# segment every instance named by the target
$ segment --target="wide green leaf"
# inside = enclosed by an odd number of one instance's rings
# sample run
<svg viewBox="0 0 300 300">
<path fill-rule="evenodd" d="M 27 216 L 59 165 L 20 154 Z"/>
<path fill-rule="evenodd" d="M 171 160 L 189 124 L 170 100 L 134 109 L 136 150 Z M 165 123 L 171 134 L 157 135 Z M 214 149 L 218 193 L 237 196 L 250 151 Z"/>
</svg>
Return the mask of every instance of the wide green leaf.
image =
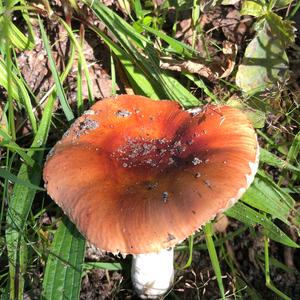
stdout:
<svg viewBox="0 0 300 300">
<path fill-rule="evenodd" d="M 261 148 L 260 151 L 260 161 L 269 165 L 272 166 L 282 169 L 285 169 L 290 171 L 295 172 L 298 174 L 300 173 L 300 169 L 299 168 L 292 165 L 286 160 L 284 160 L 280 158 L 274 154 L 265 149 Z M 290 148 L 289 153 L 292 153 L 297 147 L 297 143 L 294 143 L 292 147 Z M 291 154 L 291 156 L 294 156 L 294 154 Z M 299 147 L 300 143 L 299 142 L 298 148 Z M 297 151 L 298 150 L 294 151 L 297 152 Z"/>
<path fill-rule="evenodd" d="M 255 179 L 251 186 L 242 197 L 242 201 L 260 210 L 271 214 L 273 218 L 277 218 L 288 224 L 289 224 L 288 219 L 289 214 L 292 208 L 289 202 L 292 199 L 289 195 L 280 190 L 280 188 L 273 182 L 266 177 L 264 177 L 258 174 Z M 285 198 L 289 198 L 288 200 Z"/>
<path fill-rule="evenodd" d="M 246 49 L 242 64 L 240 64 L 236 76 L 236 84 L 241 88 L 243 92 L 249 95 L 265 91 L 265 90 L 275 88 L 278 83 L 282 82 L 286 79 L 288 67 L 288 59 L 285 50 L 288 45 L 294 38 L 294 34 L 290 24 L 281 20 L 280 17 L 271 12 L 266 15 L 265 20 L 260 23 L 261 25 L 255 37 L 248 45 Z"/>
<path fill-rule="evenodd" d="M 9 203 L 7 214 L 6 242 L 9 261 L 10 285 L 10 299 L 13 300 L 23 300 L 24 276 L 26 273 L 26 259 L 27 247 L 24 238 L 24 232 L 27 218 L 31 208 L 32 202 L 35 196 L 36 190 L 31 187 L 26 186 L 22 184 L 14 184 L 13 193 Z M 44 152 L 40 151 L 31 150 L 27 153 L 36 163 L 35 167 L 31 168 L 23 162 L 18 173 L 18 179 L 24 182 L 25 181 L 37 186 L 40 184 L 41 176 L 41 169 L 36 166 L 41 166 L 43 158 Z M 39 127 L 38 131 L 32 144 L 32 148 L 42 147 L 45 145 L 48 135 L 52 115 L 52 111 L 54 103 L 54 98 L 52 97 L 48 101 L 44 111 L 42 120 Z"/>
<path fill-rule="evenodd" d="M 55 234 L 55 236 L 49 252 L 44 276 L 41 300 L 45 300 L 56 299 L 54 300 L 75 299 L 79 299 L 79 294 L 81 285 L 82 265 L 84 258 L 85 244 L 85 240 L 72 223 L 65 216 L 63 220 Z"/>
<path fill-rule="evenodd" d="M 291 239 L 279 228 L 268 218 L 264 215 L 253 209 L 240 201 L 236 203 L 233 207 L 226 211 L 226 215 L 230 217 L 234 218 L 250 226 L 255 226 L 253 225 L 259 224 L 263 226 L 265 230 L 265 234 L 271 239 L 278 242 L 290 247 L 300 247 L 300 246 Z"/>
<path fill-rule="evenodd" d="M 259 1 L 247 0 L 242 2 L 241 15 L 249 15 L 257 17 L 261 17 L 263 15 L 267 12 L 267 6 L 265 5 L 265 1 Z"/>
<path fill-rule="evenodd" d="M 298 160 L 298 158 L 300 151 L 300 131 L 299 131 L 294 138 L 294 139 L 290 148 L 289 149 L 287 156 L 287 158 L 288 162 L 292 163 L 296 162 L 298 166 L 298 171 L 300 167 L 300 160 Z"/>
</svg>

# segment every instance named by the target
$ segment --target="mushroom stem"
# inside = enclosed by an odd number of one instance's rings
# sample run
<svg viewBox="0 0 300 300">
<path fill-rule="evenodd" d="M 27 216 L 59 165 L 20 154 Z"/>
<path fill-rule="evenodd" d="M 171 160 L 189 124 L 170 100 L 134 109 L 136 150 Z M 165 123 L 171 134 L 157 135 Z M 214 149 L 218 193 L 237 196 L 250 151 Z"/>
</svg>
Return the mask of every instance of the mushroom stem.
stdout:
<svg viewBox="0 0 300 300">
<path fill-rule="evenodd" d="M 169 249 L 164 249 L 159 252 L 143 254 L 134 255 L 133 257 L 131 273 L 133 285 L 139 297 L 146 299 L 154 299 L 165 294 L 170 287 L 173 282 L 174 274 L 173 260 L 174 258 L 174 247 Z"/>
</svg>

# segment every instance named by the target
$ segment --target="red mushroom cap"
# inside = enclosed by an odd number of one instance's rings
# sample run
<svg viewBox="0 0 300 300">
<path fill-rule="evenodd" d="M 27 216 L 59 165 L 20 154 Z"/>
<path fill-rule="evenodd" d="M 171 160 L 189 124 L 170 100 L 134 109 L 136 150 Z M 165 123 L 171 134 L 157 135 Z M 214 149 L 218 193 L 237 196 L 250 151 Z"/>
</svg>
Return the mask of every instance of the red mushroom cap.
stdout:
<svg viewBox="0 0 300 300">
<path fill-rule="evenodd" d="M 157 251 L 173 246 L 184 239 L 220 212 L 231 206 L 251 183 L 256 172 L 258 161 L 258 146 L 255 132 L 246 116 L 238 110 L 227 106 L 206 106 L 199 112 L 184 111 L 175 101 L 154 101 L 145 97 L 124 95 L 115 98 L 99 101 L 86 113 L 77 119 L 48 157 L 44 170 L 44 177 L 48 193 L 78 227 L 82 234 L 96 246 L 106 251 L 138 254 Z"/>
</svg>

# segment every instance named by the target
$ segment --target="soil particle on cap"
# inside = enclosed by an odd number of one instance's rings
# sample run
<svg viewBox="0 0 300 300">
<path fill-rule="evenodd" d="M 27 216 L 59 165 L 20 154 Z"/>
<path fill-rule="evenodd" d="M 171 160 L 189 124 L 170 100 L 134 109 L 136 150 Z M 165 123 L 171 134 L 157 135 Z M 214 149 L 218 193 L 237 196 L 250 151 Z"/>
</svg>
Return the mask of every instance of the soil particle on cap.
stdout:
<svg viewBox="0 0 300 300">
<path fill-rule="evenodd" d="M 145 186 L 147 190 L 152 190 L 157 188 L 158 186 L 158 182 L 147 182 L 146 181 Z"/>
<path fill-rule="evenodd" d="M 171 165 L 175 162 L 173 158 L 169 158 L 168 163 L 168 165 Z"/>
<path fill-rule="evenodd" d="M 87 133 L 87 131 L 93 130 L 99 127 L 99 123 L 97 121 L 87 118 L 83 119 L 85 120 L 79 122 L 79 124 L 75 127 L 76 133 L 76 138 L 78 138 L 82 135 Z"/>
<path fill-rule="evenodd" d="M 202 163 L 202 160 L 197 157 L 194 157 L 192 161 L 193 166 L 194 165 L 197 165 Z"/>
<path fill-rule="evenodd" d="M 122 117 L 129 117 L 132 113 L 130 111 L 123 109 L 125 110 L 118 110 L 116 113 L 117 116 Z"/>
<path fill-rule="evenodd" d="M 202 114 L 203 109 L 200 107 L 195 107 L 197 108 L 189 109 L 188 111 L 192 116 L 193 117 L 198 116 L 201 112 Z"/>
<path fill-rule="evenodd" d="M 83 115 L 95 115 L 95 111 L 93 110 L 88 110 L 84 112 Z"/>
<path fill-rule="evenodd" d="M 79 129 L 82 130 L 91 130 L 95 129 L 99 127 L 99 123 L 96 121 L 88 118 L 87 117 L 84 121 L 79 124 Z"/>
</svg>

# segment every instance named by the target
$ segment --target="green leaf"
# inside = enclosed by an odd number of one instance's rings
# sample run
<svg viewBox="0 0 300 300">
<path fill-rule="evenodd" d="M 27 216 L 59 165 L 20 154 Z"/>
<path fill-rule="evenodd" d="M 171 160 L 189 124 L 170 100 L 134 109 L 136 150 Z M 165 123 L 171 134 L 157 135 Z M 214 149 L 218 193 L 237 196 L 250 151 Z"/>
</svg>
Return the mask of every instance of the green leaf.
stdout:
<svg viewBox="0 0 300 300">
<path fill-rule="evenodd" d="M 43 289 L 41 299 L 46 300 L 53 299 L 57 300 L 72 299 L 79 299 L 79 295 L 81 284 L 82 265 L 84 258 L 85 244 L 85 240 L 72 223 L 65 217 L 57 230 L 48 256 L 43 283 Z"/>
<path fill-rule="evenodd" d="M 32 167 L 35 165 L 35 161 L 20 147 L 13 141 L 12 137 L 7 134 L 5 130 L 0 129 L 0 137 L 4 138 L 2 139 L 4 140 L 0 142 L 0 146 L 6 147 L 14 152 L 18 153 L 27 165 L 28 166 Z"/>
<path fill-rule="evenodd" d="M 68 33 L 70 38 L 76 49 L 78 53 L 79 58 L 78 60 L 83 69 L 87 83 L 89 101 L 91 105 L 94 101 L 93 92 L 93 87 L 92 80 L 91 80 L 87 64 L 83 51 L 82 47 L 81 46 L 77 40 L 72 30 L 68 24 L 62 19 L 60 18 L 59 20 L 63 25 Z"/>
<path fill-rule="evenodd" d="M 236 76 L 236 84 L 241 88 L 243 92 L 249 95 L 265 91 L 265 90 L 277 87 L 277 83 L 282 82 L 286 79 L 288 67 L 288 59 L 285 50 L 286 43 L 278 36 L 269 22 L 264 22 L 262 28 L 248 45 L 246 49 L 242 64 L 240 64 Z"/>
<path fill-rule="evenodd" d="M 298 174 L 300 173 L 300 169 L 292 165 L 287 161 L 282 159 L 263 148 L 261 148 L 260 151 L 260 162 L 266 163 L 269 165 L 282 169 L 286 169 L 290 171 L 295 172 Z M 289 151 L 289 152 L 293 152 L 294 149 L 293 146 L 292 146 Z"/>
<path fill-rule="evenodd" d="M 22 185 L 30 189 L 33 189 L 41 191 L 45 191 L 46 190 L 38 186 L 27 181 L 21 179 L 14 175 L 8 171 L 0 167 L 0 177 L 1 177 L 10 181 L 16 183 L 20 185 Z"/>
<path fill-rule="evenodd" d="M 280 229 L 270 220 L 262 214 L 246 205 L 241 202 L 237 202 L 233 207 L 226 211 L 226 215 L 230 217 L 234 218 L 250 226 L 253 226 L 257 224 L 260 224 L 264 227 L 266 235 L 271 239 L 278 242 L 290 247 L 294 247 L 298 248 L 300 246 L 292 240 Z"/>
<path fill-rule="evenodd" d="M 192 107 L 198 105 L 199 101 L 184 87 L 175 79 L 159 68 L 159 58 L 150 40 L 140 34 L 131 26 L 110 9 L 99 2 L 93 2 L 92 8 L 96 14 L 108 28 L 116 38 L 124 51 L 130 60 L 130 64 L 136 69 L 134 74 L 132 74 L 132 79 L 136 80 L 136 74 L 146 79 L 159 97 L 163 99 L 172 99 L 179 102 L 186 107 Z M 139 90 L 143 90 L 144 86 L 140 86 Z M 144 50 L 144 54 L 140 53 Z M 91 3 L 91 1 L 87 1 L 86 2 Z"/>
<path fill-rule="evenodd" d="M 250 15 L 256 17 L 260 17 L 264 15 L 267 11 L 267 7 L 264 2 L 265 1 L 260 1 L 248 0 L 250 1 L 245 0 L 247 1 L 242 1 L 241 15 Z"/>
<path fill-rule="evenodd" d="M 300 152 L 300 131 L 299 131 L 296 136 L 295 136 L 291 146 L 289 149 L 287 156 L 287 158 L 288 162 L 292 163 L 296 162 L 298 165 L 299 168 L 300 166 L 300 161 L 297 160 Z"/>
<path fill-rule="evenodd" d="M 203 90 L 204 93 L 209 97 L 216 103 L 220 103 L 220 101 L 215 95 L 207 86 L 201 78 L 192 74 L 184 72 L 182 72 L 185 77 L 186 77 L 193 82 L 198 87 Z M 199 102 L 200 103 L 201 103 L 200 99 Z"/>
<path fill-rule="evenodd" d="M 23 236 L 26 224 L 26 221 L 31 208 L 32 203 L 35 196 L 36 190 L 23 185 L 24 184 L 15 184 L 13 190 L 13 195 L 9 201 L 9 205 L 7 213 L 6 243 L 9 262 L 10 288 L 10 299 L 14 300 L 16 299 L 23 300 L 24 278 L 24 274 L 26 274 L 26 259 L 27 247 Z M 49 130 L 54 102 L 54 97 L 50 97 L 44 110 L 43 116 L 37 133 L 31 147 L 36 148 L 45 145 Z M 40 184 L 41 176 L 41 168 L 30 168 L 24 162 L 20 168 L 18 175 L 18 179 L 31 183 L 37 186 Z M 39 165 L 42 165 L 43 155 L 43 151 L 30 150 L 27 154 Z"/>
<path fill-rule="evenodd" d="M 275 7 L 280 7 L 278 8 L 284 7 L 292 3 L 294 1 L 292 0 L 276 0 Z"/>
<path fill-rule="evenodd" d="M 271 214 L 273 218 L 277 218 L 288 224 L 290 223 L 287 219 L 292 208 L 289 203 L 292 198 L 281 190 L 276 184 L 267 178 L 262 176 L 259 173 L 250 187 L 242 197 L 242 201 L 260 210 Z M 288 200 L 285 198 L 289 198 Z"/>
<path fill-rule="evenodd" d="M 10 84 L 11 84 L 10 89 L 11 95 L 13 99 L 17 100 L 23 104 L 26 110 L 27 114 L 34 132 L 35 134 L 37 130 L 37 125 L 35 116 L 33 112 L 33 108 L 31 102 L 31 100 L 25 85 L 23 82 L 22 78 L 20 78 L 13 72 L 11 72 L 11 76 L 12 76 Z M 8 92 L 8 77 L 6 65 L 0 55 L 0 85 L 3 86 Z"/>
<path fill-rule="evenodd" d="M 29 50 L 33 49 L 34 45 L 31 40 L 27 37 L 11 22 L 10 21 L 9 26 L 8 36 L 12 44 L 20 50 L 25 51 L 23 50 L 29 49 Z"/>
<path fill-rule="evenodd" d="M 61 105 L 66 117 L 68 121 L 70 121 L 74 119 L 74 115 L 67 100 L 65 93 L 63 89 L 62 83 L 59 77 L 56 67 L 55 62 L 52 56 L 51 51 L 50 44 L 43 25 L 41 20 L 39 17 L 39 24 L 41 32 L 41 35 L 49 61 L 50 69 L 52 73 L 55 83 L 57 94 L 60 100 Z"/>
<path fill-rule="evenodd" d="M 121 263 L 113 262 L 89 262 L 83 264 L 83 268 L 84 270 L 99 269 L 103 269 L 111 271 L 118 271 L 123 269 L 122 265 Z"/>
<path fill-rule="evenodd" d="M 93 27 L 93 29 L 104 41 L 108 45 L 112 51 L 118 58 L 121 62 L 128 76 L 130 81 L 133 86 L 135 91 L 139 94 L 144 95 L 153 99 L 159 99 L 159 96 L 154 89 L 151 83 L 147 78 L 147 77 L 143 75 L 142 70 L 137 66 L 133 64 L 131 59 L 129 55 L 119 46 L 112 41 L 104 34 L 97 28 Z"/>
<path fill-rule="evenodd" d="M 266 16 L 266 20 L 273 35 L 273 39 L 279 40 L 281 44 L 284 48 L 288 47 L 290 45 L 295 43 L 295 33 L 296 29 L 292 26 L 292 22 L 287 20 L 283 20 L 281 17 L 276 14 L 272 12 L 269 12 Z"/>
<path fill-rule="evenodd" d="M 170 45 L 170 46 L 175 53 L 181 56 L 183 56 L 187 58 L 192 58 L 200 55 L 200 53 L 196 51 L 196 50 L 184 43 L 176 40 L 173 38 L 167 35 L 161 31 L 157 30 L 145 25 L 141 25 L 144 29 L 160 38 Z"/>
<path fill-rule="evenodd" d="M 0 85 L 6 89 L 7 90 L 8 90 L 7 75 L 6 65 L 2 58 L 0 56 Z M 18 100 L 20 99 L 17 86 L 13 79 L 13 81 L 11 83 L 12 87 L 11 85 L 12 98 Z"/>
<path fill-rule="evenodd" d="M 237 99 L 228 99 L 230 100 L 225 103 L 228 105 L 237 108 L 241 110 L 246 114 L 248 118 L 251 122 L 252 123 L 254 128 L 263 128 L 265 124 L 266 118 L 265 113 L 257 109 L 255 109 L 243 103 L 240 99 L 236 98 Z"/>
<path fill-rule="evenodd" d="M 212 224 L 211 222 L 204 226 L 205 238 L 211 262 L 217 279 L 217 281 L 221 295 L 222 299 L 226 300 L 225 295 L 225 290 L 223 285 L 221 269 L 220 266 L 217 253 L 215 247 L 214 242 L 212 237 L 213 233 L 213 229 Z"/>
</svg>

